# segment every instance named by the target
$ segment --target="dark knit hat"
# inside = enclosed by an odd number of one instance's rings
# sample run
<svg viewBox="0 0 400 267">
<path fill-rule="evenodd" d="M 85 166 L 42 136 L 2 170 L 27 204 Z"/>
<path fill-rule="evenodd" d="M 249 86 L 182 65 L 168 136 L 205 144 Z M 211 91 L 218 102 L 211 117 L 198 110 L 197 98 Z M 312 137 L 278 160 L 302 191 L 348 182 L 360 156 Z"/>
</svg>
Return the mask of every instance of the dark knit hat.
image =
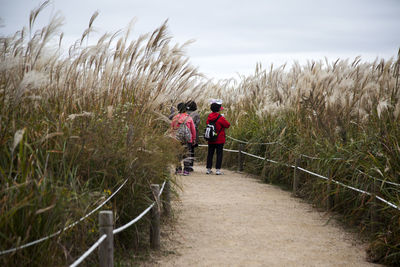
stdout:
<svg viewBox="0 0 400 267">
<path fill-rule="evenodd" d="M 197 105 L 195 101 L 190 101 L 186 103 L 187 109 L 189 111 L 193 111 L 197 110 Z"/>
<path fill-rule="evenodd" d="M 212 103 L 210 109 L 211 107 L 211 111 L 216 112 L 220 111 L 221 107 L 221 105 L 216 103 Z"/>
<path fill-rule="evenodd" d="M 182 102 L 178 104 L 177 107 L 179 113 L 183 113 L 186 112 L 186 104 Z"/>
</svg>

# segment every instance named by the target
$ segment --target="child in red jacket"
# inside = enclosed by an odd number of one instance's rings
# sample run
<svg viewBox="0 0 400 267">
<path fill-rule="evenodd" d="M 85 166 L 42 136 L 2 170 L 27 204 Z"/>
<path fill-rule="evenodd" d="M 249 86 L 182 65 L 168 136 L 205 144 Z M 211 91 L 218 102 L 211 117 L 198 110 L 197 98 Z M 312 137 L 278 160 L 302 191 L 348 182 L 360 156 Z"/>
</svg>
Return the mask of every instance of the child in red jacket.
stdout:
<svg viewBox="0 0 400 267">
<path fill-rule="evenodd" d="M 211 104 L 211 109 L 212 113 L 209 114 L 206 124 L 216 120 L 215 125 L 216 125 L 217 139 L 214 141 L 209 141 L 208 144 L 207 165 L 206 166 L 207 169 L 206 174 L 212 174 L 211 168 L 212 170 L 213 157 L 215 149 L 216 151 L 217 158 L 216 161 L 216 175 L 220 175 L 222 174 L 220 170 L 221 169 L 223 154 L 223 147 L 226 140 L 225 137 L 225 129 L 230 127 L 230 123 L 218 112 L 223 109 L 221 104 L 215 102 Z"/>
</svg>

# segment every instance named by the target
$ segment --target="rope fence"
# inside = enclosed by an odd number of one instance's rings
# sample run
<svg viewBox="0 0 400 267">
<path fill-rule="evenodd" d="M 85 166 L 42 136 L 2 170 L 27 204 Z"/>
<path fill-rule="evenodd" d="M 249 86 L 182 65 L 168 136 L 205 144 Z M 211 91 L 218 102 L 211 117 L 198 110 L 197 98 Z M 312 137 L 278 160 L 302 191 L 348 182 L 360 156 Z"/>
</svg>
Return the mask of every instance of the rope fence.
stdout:
<svg viewBox="0 0 400 267">
<path fill-rule="evenodd" d="M 78 220 L 74 222 L 60 230 L 54 233 L 39 239 L 20 246 L 6 250 L 2 251 L 0 251 L 0 256 L 3 255 L 14 252 L 20 249 L 23 249 L 42 242 L 56 236 L 69 229 L 73 227 L 87 218 L 97 211 L 102 207 L 119 192 L 126 183 L 128 180 L 127 178 L 116 191 L 112 194 L 103 202 L 97 207 L 87 214 Z"/>
<path fill-rule="evenodd" d="M 92 246 L 70 265 L 70 267 L 75 267 L 82 263 L 96 248 L 99 248 L 99 262 L 101 267 L 109 266 L 113 266 L 113 236 L 125 230 L 141 219 L 150 211 L 152 211 L 151 222 L 152 222 L 150 239 L 151 247 L 158 250 L 160 246 L 160 229 L 159 231 L 160 212 L 159 208 L 160 204 L 160 199 L 163 192 L 165 193 L 165 201 L 163 202 L 164 212 L 165 216 L 169 216 L 171 212 L 170 199 L 170 182 L 166 180 L 161 186 L 157 185 L 151 185 L 153 202 L 141 213 L 135 218 L 126 224 L 113 230 L 113 218 L 112 211 L 101 211 L 99 215 L 100 228 L 100 237 Z M 75 222 L 52 234 L 47 236 L 20 246 L 0 252 L 0 256 L 9 253 L 37 244 L 60 234 L 64 231 L 73 227 L 97 211 L 116 195 L 124 186 L 128 180 L 127 178 L 117 189 L 117 190 L 98 206 L 90 212 Z M 105 228 L 104 226 L 104 222 L 108 222 Z M 103 245 L 107 242 L 106 246 Z"/>
<path fill-rule="evenodd" d="M 268 145 L 277 144 L 280 142 L 274 142 L 258 143 L 254 143 L 246 141 L 241 141 L 243 140 L 236 139 L 232 137 L 227 135 L 226 137 L 232 140 L 243 144 L 254 145 Z"/>
<path fill-rule="evenodd" d="M 84 261 L 84 259 L 92 253 L 107 237 L 107 235 L 105 234 L 101 236 L 98 241 L 91 246 L 85 253 L 72 264 L 71 263 L 70 267 L 75 267 L 77 266 Z"/>
<path fill-rule="evenodd" d="M 326 160 L 326 158 L 323 158 L 310 156 L 303 154 L 299 154 L 299 156 L 304 157 L 309 159 L 318 160 Z M 335 158 L 328 158 L 331 160 L 343 160 L 342 158 L 338 158 L 334 157 Z"/>
<path fill-rule="evenodd" d="M 118 228 L 113 230 L 113 234 L 116 234 L 121 232 L 128 228 L 132 225 L 138 221 L 146 214 L 152 209 L 155 204 L 154 202 L 138 216 L 134 219 L 128 223 Z"/>
<path fill-rule="evenodd" d="M 287 146 L 278 141 L 266 143 L 251 143 L 247 141 L 240 140 L 227 135 L 226 137 L 232 140 L 236 141 L 240 144 L 259 145 L 267 145 L 278 144 L 288 149 L 289 149 Z M 326 158 L 311 156 L 300 153 L 295 153 L 300 157 L 302 157 L 314 160 L 345 160 L 345 159 L 337 157 L 330 158 Z M 357 169 L 355 169 L 359 172 L 373 179 L 377 180 L 381 182 L 400 187 L 400 184 L 380 179 L 367 174 Z M 239 150 L 235 150 L 233 151 L 229 149 L 224 149 L 224 151 L 233 152 L 239 152 Z M 208 146 L 206 145 L 198 145 L 201 146 Z M 268 160 L 266 159 L 264 158 L 264 160 Z M 276 163 L 278 162 L 273 162 Z"/>
<path fill-rule="evenodd" d="M 325 180 L 330 181 L 337 184 L 362 194 L 367 194 L 365 195 L 373 196 L 377 199 L 391 207 L 400 210 L 399 206 L 377 195 L 357 188 L 343 183 L 330 178 L 297 166 L 297 160 L 296 162 L 296 166 L 283 163 L 270 159 L 249 153 L 242 150 L 242 146 L 239 146 L 239 150 L 224 149 L 224 151 L 232 151 L 240 153 L 238 158 L 239 160 L 238 167 L 239 171 L 243 170 L 243 161 L 240 155 L 243 154 L 255 158 L 269 162 L 279 164 L 299 170 L 309 174 Z M 394 183 L 379 179 L 368 175 L 370 177 L 379 181 L 398 186 L 400 186 L 399 184 Z M 249 144 L 248 142 L 240 140 L 228 136 L 226 136 L 232 140 L 237 141 L 241 144 Z M 316 159 L 321 159 L 323 158 L 310 157 L 306 156 L 307 158 Z M 198 145 L 203 147 L 207 147 L 207 145 Z M 304 156 L 306 155 L 300 154 L 298 156 Z M 341 158 L 331 158 L 339 160 Z M 298 182 L 294 181 L 294 188 L 296 183 Z M 262 144 L 267 144 L 267 143 L 259 143 Z M 274 144 L 278 142 L 273 142 Z M 364 173 L 358 170 L 359 172 Z M 272 143 L 268 143 L 268 144 L 272 144 Z M 257 143 L 252 143 L 255 144 Z"/>
<path fill-rule="evenodd" d="M 251 145 L 269 145 L 278 144 L 282 146 L 287 147 L 281 143 L 277 141 L 271 142 L 260 143 L 256 143 L 240 140 L 232 137 L 228 135 L 226 137 L 232 140 L 242 144 Z M 310 159 L 319 160 L 324 160 L 324 158 L 317 157 L 305 155 L 306 154 L 299 154 L 299 156 L 305 157 Z M 342 158 L 330 158 L 333 160 L 342 160 Z"/>
<path fill-rule="evenodd" d="M 171 211 L 170 200 L 170 185 L 169 181 L 164 181 L 162 185 L 151 185 L 153 202 L 141 213 L 138 216 L 119 228 L 114 229 L 112 221 L 113 220 L 112 211 L 100 212 L 99 216 L 100 226 L 100 236 L 98 240 L 73 263 L 69 266 L 73 267 L 77 266 L 85 260 L 95 249 L 100 247 L 99 260 L 101 266 L 109 266 L 107 263 L 113 262 L 113 249 L 108 248 L 113 245 L 113 236 L 125 230 L 137 222 L 151 211 L 151 215 L 150 244 L 153 249 L 160 249 L 160 232 L 159 228 L 160 220 L 160 198 L 165 189 L 164 213 L 169 216 Z M 280 162 L 243 151 L 243 144 L 254 145 L 265 145 L 280 144 L 279 142 L 259 143 L 252 143 L 227 136 L 230 139 L 239 143 L 239 149 L 237 150 L 224 148 L 223 150 L 229 152 L 238 153 L 238 165 L 239 171 L 243 170 L 243 161 L 242 154 L 258 159 L 276 164 L 280 164 L 294 169 L 293 191 L 295 192 L 297 184 L 297 178 L 296 169 L 327 181 L 329 186 L 330 182 L 334 183 L 359 193 L 374 197 L 376 199 L 395 209 L 400 210 L 399 206 L 377 195 L 343 183 L 317 173 L 308 170 L 298 166 L 298 161 L 296 158 L 296 165 L 292 165 Z M 62 229 L 54 233 L 39 239 L 11 249 L 0 251 L 0 256 L 26 248 L 52 238 L 73 227 L 87 218 L 97 211 L 113 198 L 125 185 L 129 179 L 126 179 L 109 197 L 94 209 L 78 220 L 68 225 Z M 381 182 L 396 186 L 400 186 L 400 184 L 376 178 L 365 173 L 357 169 L 358 172 L 369 177 Z M 324 160 L 323 158 L 313 157 L 302 154 L 297 154 L 301 157 L 312 159 Z M 207 147 L 207 145 L 199 144 L 199 147 Z M 340 158 L 330 158 L 336 160 L 343 160 Z"/>
<path fill-rule="evenodd" d="M 164 202 L 164 210 L 167 211 L 166 206 L 170 205 L 169 191 L 170 187 L 169 181 L 164 181 L 161 187 L 157 184 L 156 185 L 152 184 L 151 187 L 154 200 L 146 209 L 135 218 L 126 224 L 113 230 L 113 215 L 112 211 L 102 211 L 99 215 L 99 224 L 100 236 L 99 240 L 95 243 L 74 262 L 69 267 L 76 267 L 86 259 L 95 249 L 99 247 L 99 263 L 101 267 L 113 266 L 113 260 L 114 248 L 113 241 L 115 235 L 125 230 L 137 222 L 150 211 L 152 211 L 151 216 L 150 239 L 150 244 L 153 249 L 160 249 L 160 211 L 159 207 L 160 203 L 160 198 L 165 188 L 166 198 Z M 169 216 L 168 212 L 164 213 Z"/>
<path fill-rule="evenodd" d="M 400 187 L 400 184 L 388 181 L 383 180 L 372 176 L 363 172 L 362 171 L 357 169 L 358 172 L 371 178 L 379 181 L 385 183 L 396 186 Z"/>
</svg>

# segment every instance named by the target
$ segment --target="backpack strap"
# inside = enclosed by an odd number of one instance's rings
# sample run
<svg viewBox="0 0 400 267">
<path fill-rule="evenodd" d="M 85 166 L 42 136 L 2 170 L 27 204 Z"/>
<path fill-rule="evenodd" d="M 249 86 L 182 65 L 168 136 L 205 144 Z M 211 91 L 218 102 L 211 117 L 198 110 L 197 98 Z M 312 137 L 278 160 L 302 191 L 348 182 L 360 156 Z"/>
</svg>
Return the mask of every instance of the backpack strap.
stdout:
<svg viewBox="0 0 400 267">
<path fill-rule="evenodd" d="M 178 118 L 177 122 L 178 129 L 182 124 L 185 124 L 189 118 L 191 116 L 187 116 L 183 122 L 181 123 L 178 122 L 179 120 Z"/>
<path fill-rule="evenodd" d="M 219 114 L 218 117 L 212 122 L 216 123 L 220 117 L 221 117 L 223 116 Z M 218 136 L 220 132 L 221 132 L 223 128 L 221 125 L 221 128 L 219 132 L 217 134 Z"/>
<path fill-rule="evenodd" d="M 185 124 L 189 118 L 190 116 L 189 114 L 182 123 L 183 124 Z"/>
<path fill-rule="evenodd" d="M 216 123 L 217 121 L 222 115 L 219 114 L 215 120 L 211 122 Z"/>
</svg>

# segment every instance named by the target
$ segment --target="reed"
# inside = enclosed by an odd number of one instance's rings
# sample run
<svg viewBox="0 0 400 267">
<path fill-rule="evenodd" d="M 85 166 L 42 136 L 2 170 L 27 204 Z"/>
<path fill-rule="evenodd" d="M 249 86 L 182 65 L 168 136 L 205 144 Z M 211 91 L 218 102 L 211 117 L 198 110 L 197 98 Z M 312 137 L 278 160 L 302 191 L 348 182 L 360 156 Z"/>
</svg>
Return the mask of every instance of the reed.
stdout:
<svg viewBox="0 0 400 267">
<path fill-rule="evenodd" d="M 236 138 L 258 143 L 278 141 L 278 145 L 247 145 L 246 151 L 282 162 L 293 164 L 298 157 L 300 166 L 352 186 L 372 192 L 399 206 L 399 188 L 383 181 L 399 183 L 400 141 L 399 123 L 400 103 L 399 81 L 400 51 L 397 59 L 364 62 L 359 58 L 334 61 L 311 61 L 303 66 L 297 63 L 290 67 L 284 66 L 264 68 L 258 64 L 253 75 L 214 82 L 204 80 L 199 72 L 190 63 L 184 52 L 186 45 L 171 44 L 172 38 L 168 33 L 167 21 L 154 31 L 131 40 L 129 33 L 133 22 L 126 29 L 100 37 L 95 45 L 85 45 L 92 32 L 98 13 L 94 13 L 82 35 L 68 51 L 67 55 L 62 53 L 62 17 L 57 13 L 43 29 L 35 29 L 35 19 L 48 4 L 48 0 L 31 13 L 28 26 L 12 36 L 0 38 L 0 174 L 1 178 L 0 205 L 0 251 L 43 237 L 60 229 L 84 215 L 107 197 L 127 177 L 129 182 L 107 207 L 116 211 L 116 225 L 122 225 L 148 205 L 149 184 L 172 178 L 169 174 L 169 167 L 176 157 L 177 146 L 166 135 L 170 123 L 166 118 L 171 107 L 182 101 L 196 99 L 201 110 L 204 124 L 209 98 L 224 99 L 225 115 L 232 124 L 229 134 Z M 373 198 L 335 186 L 331 193 L 334 200 L 331 210 L 340 214 L 344 223 L 357 227 L 362 234 L 370 239 L 369 254 L 372 261 L 395 265 L 400 263 L 400 223 L 399 212 L 380 202 L 374 203 Z M 97 221 L 93 217 L 56 237 L 34 246 L 0 257 L 0 265 L 13 266 L 64 265 L 70 263 L 97 238 Z M 259 160 L 246 158 L 245 170 L 259 175 L 265 166 L 265 181 L 291 187 L 292 170 L 283 165 L 264 165 Z M 306 174 L 301 174 L 298 194 L 320 207 L 327 199 L 325 182 Z M 141 221 L 136 228 L 117 238 L 117 243 L 123 248 L 138 247 L 145 237 L 146 221 Z M 236 158 L 226 153 L 225 162 L 228 166 L 236 165 Z M 373 205 L 378 205 L 372 222 L 370 209 Z M 237 148 L 237 143 L 228 140 L 226 147 Z M 97 264 L 93 256 L 88 260 L 87 265 Z M 299 154 L 319 157 L 312 160 Z"/>
<path fill-rule="evenodd" d="M 293 165 L 296 158 L 303 154 L 320 158 L 318 160 L 301 157 L 300 166 L 323 175 L 330 175 L 333 179 L 369 192 L 374 192 L 374 177 L 389 182 L 399 183 L 400 156 L 399 143 L 400 139 L 399 110 L 400 104 L 399 79 L 400 51 L 398 58 L 386 61 L 362 62 L 360 58 L 349 60 L 338 60 L 334 62 L 312 61 L 303 66 L 295 64 L 289 69 L 284 66 L 265 69 L 259 63 L 253 75 L 241 76 L 238 82 L 230 80 L 211 85 L 206 97 L 212 96 L 224 99 L 226 109 L 225 114 L 232 123 L 229 134 L 236 138 L 257 143 L 278 141 L 279 145 L 250 145 L 245 148 L 248 152 Z M 375 221 L 371 221 L 370 208 L 373 202 L 372 197 L 336 187 L 333 192 L 334 204 L 331 210 L 343 214 L 342 218 L 345 223 L 358 227 L 361 233 L 370 238 L 369 256 L 372 261 L 395 265 L 400 263 L 399 230 L 399 211 L 379 202 Z M 299 194 L 319 207 L 326 202 L 326 182 L 302 173 Z M 291 185 L 292 169 L 282 165 L 267 165 L 266 181 L 283 185 L 289 189 Z M 379 196 L 399 205 L 399 187 L 381 181 L 375 180 Z M 261 174 L 263 163 L 256 159 L 246 158 L 245 171 Z M 236 164 L 236 158 L 227 156 L 224 164 L 232 166 Z M 228 140 L 227 147 L 238 147 L 236 142 Z"/>
<path fill-rule="evenodd" d="M 200 75 L 184 54 L 185 45 L 172 45 L 166 22 L 151 33 L 143 35 L 132 41 L 129 35 L 131 24 L 127 29 L 111 34 L 104 34 L 95 45 L 86 45 L 98 13 L 94 13 L 82 35 L 68 51 L 67 55 L 62 53 L 62 17 L 56 13 L 48 25 L 40 29 L 35 29 L 35 21 L 49 1 L 31 12 L 28 26 L 12 36 L 0 38 L 0 167 L 1 185 L 0 250 L 5 250 L 40 238 L 57 231 L 81 217 L 100 203 L 128 177 L 128 182 L 107 207 L 115 211 L 115 225 L 122 225 L 141 212 L 149 203 L 148 194 L 150 184 L 173 178 L 169 173 L 169 167 L 176 157 L 176 146 L 165 133 L 170 125 L 160 120 L 160 114 L 168 112 L 169 107 L 186 96 L 198 94 L 202 89 L 198 80 Z M 97 218 L 94 214 L 87 220 L 49 240 L 11 254 L 0 256 L 0 266 L 24 266 L 65 265 L 71 263 L 97 239 Z M 147 222 L 143 221 L 122 236 L 117 236 L 117 243 L 125 249 L 139 246 L 146 237 Z M 96 257 L 90 257 L 88 265 L 96 264 Z"/>
</svg>

